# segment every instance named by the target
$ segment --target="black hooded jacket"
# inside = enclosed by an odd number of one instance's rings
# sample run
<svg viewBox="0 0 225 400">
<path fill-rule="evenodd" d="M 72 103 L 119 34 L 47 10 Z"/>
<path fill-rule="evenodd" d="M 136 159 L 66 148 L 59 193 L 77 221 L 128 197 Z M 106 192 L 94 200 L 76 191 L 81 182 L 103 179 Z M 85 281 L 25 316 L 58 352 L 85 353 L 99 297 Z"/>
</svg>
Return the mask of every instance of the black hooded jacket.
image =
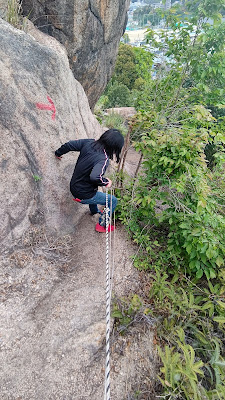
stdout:
<svg viewBox="0 0 225 400">
<path fill-rule="evenodd" d="M 104 174 L 109 164 L 109 159 L 105 151 L 98 151 L 93 148 L 93 145 L 95 141 L 94 139 L 83 139 L 79 140 L 70 141 L 61 146 L 58 150 L 55 151 L 55 155 L 59 157 L 71 151 L 79 151 L 80 153 L 71 180 L 70 184 L 70 188 L 71 192 L 75 198 L 79 198 L 80 200 L 92 198 L 96 193 L 98 189 L 98 186 L 105 186 L 109 183 L 108 179 L 103 177 Z"/>
</svg>

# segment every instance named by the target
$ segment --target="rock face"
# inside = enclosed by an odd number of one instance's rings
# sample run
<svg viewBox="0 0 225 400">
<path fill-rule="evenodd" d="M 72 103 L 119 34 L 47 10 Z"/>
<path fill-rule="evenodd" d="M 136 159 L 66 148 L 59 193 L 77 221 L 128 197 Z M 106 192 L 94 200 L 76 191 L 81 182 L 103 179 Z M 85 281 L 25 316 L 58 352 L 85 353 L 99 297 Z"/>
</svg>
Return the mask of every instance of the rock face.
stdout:
<svg viewBox="0 0 225 400">
<path fill-rule="evenodd" d="M 124 32 L 126 24 L 127 12 L 129 6 L 130 0 L 73 0 L 69 1 L 63 0 L 23 0 L 23 5 L 24 15 L 28 15 L 32 22 L 42 31 L 54 37 L 66 47 L 70 62 L 70 66 L 75 77 L 82 85 L 88 97 L 91 109 L 93 107 L 103 91 L 112 74 L 120 39 Z"/>
<path fill-rule="evenodd" d="M 2 246 L 7 247 L 20 237 L 31 224 L 45 224 L 49 231 L 62 234 L 73 231 L 81 215 L 81 207 L 73 201 L 69 189 L 69 183 L 77 155 L 73 153 L 69 153 L 60 161 L 54 157 L 54 150 L 67 140 L 99 136 L 103 131 L 90 110 L 87 98 L 82 87 L 75 79 L 69 67 L 68 59 L 64 49 L 55 39 L 47 36 L 34 28 L 30 30 L 31 34 L 27 34 L 14 28 L 0 19 L 0 83 L 1 91 L 0 114 L 0 134 L 1 138 L 0 159 L 1 182 L 0 241 Z M 56 112 L 55 118 L 52 110 L 37 108 L 37 102 L 53 107 L 48 101 L 47 96 L 53 101 Z"/>
</svg>

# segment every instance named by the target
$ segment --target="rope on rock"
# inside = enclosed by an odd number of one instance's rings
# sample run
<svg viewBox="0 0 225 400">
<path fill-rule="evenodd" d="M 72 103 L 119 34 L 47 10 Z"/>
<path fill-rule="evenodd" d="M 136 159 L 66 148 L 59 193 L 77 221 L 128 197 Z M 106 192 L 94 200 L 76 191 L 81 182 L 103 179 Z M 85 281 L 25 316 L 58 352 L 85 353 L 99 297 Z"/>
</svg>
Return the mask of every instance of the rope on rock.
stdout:
<svg viewBox="0 0 225 400">
<path fill-rule="evenodd" d="M 111 264 L 110 283 L 110 300 L 111 298 L 112 293 L 113 277 L 114 273 L 115 255 L 114 251 L 115 247 L 115 229 L 113 231 L 113 234 L 111 230 L 110 231 L 110 258 Z M 115 194 L 115 192 L 114 188 L 111 188 L 111 195 L 110 208 L 111 224 L 115 227 L 116 223 L 115 222 L 115 210 L 113 214 L 112 213 L 112 196 L 116 195 Z M 113 239 L 112 241 L 112 237 L 113 235 Z M 113 215 L 113 219 L 112 217 Z"/>
<path fill-rule="evenodd" d="M 106 189 L 106 356 L 105 377 L 105 400 L 110 400 L 110 306 L 111 300 L 110 279 L 109 255 L 109 218 L 108 197 L 108 189 Z"/>
</svg>

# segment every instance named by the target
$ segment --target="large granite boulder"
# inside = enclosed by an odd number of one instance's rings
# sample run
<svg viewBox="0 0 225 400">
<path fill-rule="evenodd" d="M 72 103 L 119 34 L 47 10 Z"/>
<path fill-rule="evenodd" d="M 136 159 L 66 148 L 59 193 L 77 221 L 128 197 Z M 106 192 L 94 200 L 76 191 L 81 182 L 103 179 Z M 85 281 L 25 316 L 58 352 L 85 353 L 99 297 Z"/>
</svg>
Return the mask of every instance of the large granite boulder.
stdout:
<svg viewBox="0 0 225 400">
<path fill-rule="evenodd" d="M 69 1 L 63 0 L 24 0 L 22 1 L 24 15 L 28 15 L 31 20 L 42 31 L 54 37 L 66 47 L 72 71 L 75 77 L 82 85 L 88 97 L 90 106 L 92 108 L 102 93 L 112 74 L 114 66 L 120 39 L 124 32 L 127 18 L 127 11 L 129 7 L 130 0 L 73 0 Z"/>
<path fill-rule="evenodd" d="M 75 79 L 69 67 L 69 63 L 65 50 L 57 41 L 34 28 L 30 28 L 30 35 L 14 28 L 4 21 L 0 19 L 0 85 L 1 89 L 0 112 L 0 135 L 1 139 L 0 158 L 1 183 L 0 196 L 1 200 L 0 217 L 1 222 L 0 235 L 0 243 L 5 246 L 9 246 L 22 236 L 26 229 L 32 224 L 44 224 L 49 231 L 62 234 L 70 232 L 74 230 L 84 207 L 72 201 L 72 196 L 69 191 L 69 183 L 77 155 L 69 152 L 60 162 L 54 155 L 54 150 L 67 140 L 100 136 L 102 129 L 91 112 L 87 98 L 81 85 Z M 53 110 L 38 108 L 37 103 L 44 104 Z M 56 111 L 54 116 L 54 106 Z"/>
</svg>

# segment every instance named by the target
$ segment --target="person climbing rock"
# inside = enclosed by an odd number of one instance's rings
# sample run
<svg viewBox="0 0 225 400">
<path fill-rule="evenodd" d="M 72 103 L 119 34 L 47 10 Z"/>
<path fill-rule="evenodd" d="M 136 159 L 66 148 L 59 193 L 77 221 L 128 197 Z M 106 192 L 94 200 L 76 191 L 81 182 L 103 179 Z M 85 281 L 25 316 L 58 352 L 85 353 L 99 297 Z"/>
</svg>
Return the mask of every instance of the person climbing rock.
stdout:
<svg viewBox="0 0 225 400">
<path fill-rule="evenodd" d="M 96 225 L 96 230 L 101 231 L 105 231 L 106 219 L 99 209 L 97 205 L 106 205 L 106 193 L 98 191 L 98 186 L 109 188 L 112 186 L 112 181 L 108 178 L 104 177 L 105 172 L 109 164 L 109 159 L 112 159 L 115 154 L 117 164 L 119 162 L 121 150 L 124 144 L 124 139 L 120 131 L 116 129 L 109 129 L 102 134 L 98 140 L 90 139 L 73 140 L 63 144 L 60 148 L 55 151 L 55 156 L 59 159 L 61 159 L 63 155 L 71 151 L 78 151 L 80 152 L 70 183 L 70 190 L 76 201 L 89 205 L 89 208 L 92 215 L 100 213 L 99 224 Z M 117 198 L 112 195 L 108 195 L 108 204 L 111 206 L 113 214 L 117 204 Z M 102 228 L 97 227 L 97 225 L 101 226 Z M 113 230 L 113 226 L 109 229 Z"/>
</svg>

